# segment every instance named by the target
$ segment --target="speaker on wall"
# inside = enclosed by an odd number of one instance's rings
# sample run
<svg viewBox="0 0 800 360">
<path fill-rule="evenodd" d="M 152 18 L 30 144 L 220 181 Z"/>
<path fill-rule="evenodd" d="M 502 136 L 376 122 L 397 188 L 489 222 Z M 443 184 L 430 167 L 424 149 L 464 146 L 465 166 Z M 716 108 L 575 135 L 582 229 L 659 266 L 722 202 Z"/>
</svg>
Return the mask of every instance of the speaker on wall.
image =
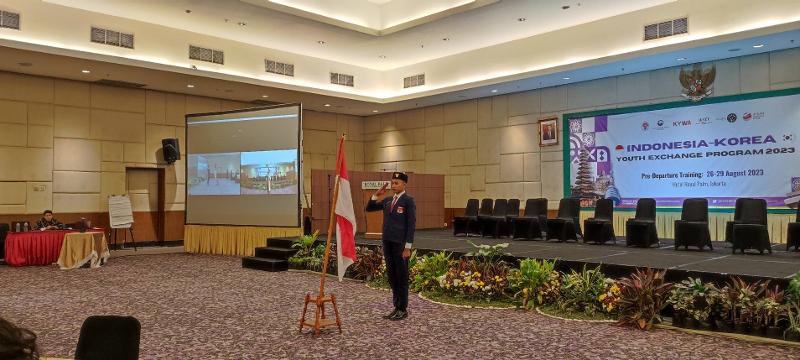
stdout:
<svg viewBox="0 0 800 360">
<path fill-rule="evenodd" d="M 167 163 L 171 164 L 180 159 L 180 152 L 179 143 L 177 138 L 167 138 L 162 140 L 162 149 L 164 158 Z"/>
</svg>

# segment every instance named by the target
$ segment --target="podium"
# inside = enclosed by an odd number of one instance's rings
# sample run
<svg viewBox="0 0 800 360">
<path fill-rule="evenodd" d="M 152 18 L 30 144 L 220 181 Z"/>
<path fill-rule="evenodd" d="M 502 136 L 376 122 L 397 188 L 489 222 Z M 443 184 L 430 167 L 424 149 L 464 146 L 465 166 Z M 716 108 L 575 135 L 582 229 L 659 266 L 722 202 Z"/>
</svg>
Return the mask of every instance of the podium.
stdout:
<svg viewBox="0 0 800 360">
<path fill-rule="evenodd" d="M 364 238 L 367 239 L 380 240 L 382 237 L 383 213 L 379 211 L 374 212 L 365 212 L 365 224 L 366 222 Z M 381 188 L 384 183 L 390 183 L 390 181 L 363 181 L 361 184 L 361 188 L 363 200 L 362 208 L 365 208 L 367 204 L 376 190 Z M 387 190 L 387 196 L 391 196 L 391 190 Z M 379 201 L 383 199 L 378 199 Z"/>
</svg>

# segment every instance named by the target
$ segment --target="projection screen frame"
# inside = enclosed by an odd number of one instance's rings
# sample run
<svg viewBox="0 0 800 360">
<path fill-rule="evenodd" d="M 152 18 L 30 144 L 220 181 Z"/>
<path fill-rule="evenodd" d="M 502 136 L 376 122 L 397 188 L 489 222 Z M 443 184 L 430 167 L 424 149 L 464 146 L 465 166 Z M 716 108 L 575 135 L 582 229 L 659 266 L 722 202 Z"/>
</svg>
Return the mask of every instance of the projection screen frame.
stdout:
<svg viewBox="0 0 800 360">
<path fill-rule="evenodd" d="M 302 198 L 304 195 L 304 180 L 303 173 L 304 163 L 302 155 L 303 153 L 303 112 L 302 103 L 286 103 L 281 104 L 262 106 L 216 112 L 186 114 L 184 118 L 185 122 L 184 131 L 186 163 L 184 167 L 184 179 L 188 179 L 188 157 L 189 153 L 188 126 L 188 121 L 190 117 L 222 115 L 281 108 L 297 107 L 298 127 L 298 142 L 297 153 L 298 165 L 297 222 L 295 226 L 263 225 L 231 224 L 226 224 L 188 223 L 188 207 L 185 205 L 184 214 L 184 225 L 223 226 L 262 227 L 271 228 L 302 227 L 303 208 L 302 207 Z M 188 202 L 189 196 L 189 188 L 187 183 L 184 190 L 185 201 Z"/>
<path fill-rule="evenodd" d="M 693 102 L 689 100 L 682 100 L 662 103 L 614 108 L 609 108 L 591 111 L 570 113 L 564 113 L 561 118 L 562 153 L 564 159 L 570 159 L 569 126 L 569 120 L 571 119 L 595 116 L 624 114 L 704 105 L 785 96 L 800 94 L 800 87 L 746 93 L 733 95 L 717 96 L 706 98 L 699 102 Z M 565 199 L 571 197 L 570 178 L 570 161 L 564 161 L 563 170 L 563 195 Z M 708 213 L 734 213 L 734 207 L 708 207 Z M 796 209 L 768 208 L 768 214 L 794 214 Z M 679 207 L 659 207 L 658 212 L 679 212 L 683 210 Z M 635 211 L 635 208 L 619 207 L 614 206 L 614 211 L 627 212 Z M 581 209 L 594 211 L 594 207 L 585 207 Z"/>
</svg>

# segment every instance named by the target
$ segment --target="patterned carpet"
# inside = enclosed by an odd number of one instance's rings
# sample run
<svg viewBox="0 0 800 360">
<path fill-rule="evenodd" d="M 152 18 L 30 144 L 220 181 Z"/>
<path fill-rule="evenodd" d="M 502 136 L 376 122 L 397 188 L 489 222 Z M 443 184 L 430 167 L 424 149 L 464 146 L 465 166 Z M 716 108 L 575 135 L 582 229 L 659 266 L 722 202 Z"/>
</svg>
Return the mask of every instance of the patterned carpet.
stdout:
<svg viewBox="0 0 800 360">
<path fill-rule="evenodd" d="M 130 314 L 142 322 L 141 359 L 237 359 L 326 358 L 369 359 L 384 358 L 486 359 L 537 358 L 570 359 L 606 358 L 671 359 L 781 359 L 800 358 L 799 348 L 766 345 L 664 330 L 643 332 L 605 324 L 565 321 L 516 310 L 485 310 L 456 308 L 430 303 L 413 296 L 410 303 L 411 317 L 405 321 L 392 322 L 379 318 L 390 310 L 390 295 L 385 291 L 370 289 L 358 281 L 330 282 L 329 289 L 338 296 L 344 323 L 344 334 L 328 333 L 318 338 L 296 332 L 304 292 L 318 288 L 318 277 L 304 273 L 271 273 L 242 269 L 239 258 L 182 254 L 166 254 L 113 258 L 104 268 L 61 271 L 54 267 L 0 268 L 0 315 L 37 333 L 42 352 L 46 356 L 69 357 L 73 355 L 81 323 L 87 316 L 97 314 Z"/>
</svg>

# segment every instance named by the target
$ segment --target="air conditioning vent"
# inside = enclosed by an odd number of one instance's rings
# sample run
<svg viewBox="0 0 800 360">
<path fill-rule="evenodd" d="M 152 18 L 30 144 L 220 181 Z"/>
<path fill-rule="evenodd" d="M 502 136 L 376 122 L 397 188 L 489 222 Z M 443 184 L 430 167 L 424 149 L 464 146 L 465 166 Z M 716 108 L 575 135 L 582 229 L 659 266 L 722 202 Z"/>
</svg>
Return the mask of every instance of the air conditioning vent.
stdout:
<svg viewBox="0 0 800 360">
<path fill-rule="evenodd" d="M 688 33 L 688 18 L 679 18 L 654 24 L 644 25 L 644 35 L 643 37 L 645 41 L 663 38 L 676 35 Z"/>
<path fill-rule="evenodd" d="M 106 29 L 95 27 L 91 28 L 90 38 L 91 42 L 126 48 L 130 49 L 134 49 L 134 35 L 113 30 Z"/>
<path fill-rule="evenodd" d="M 7 28 L 11 29 L 20 30 L 20 14 L 6 11 L 0 11 L 0 28 Z"/>
<path fill-rule="evenodd" d="M 420 74 L 411 76 L 404 78 L 404 88 L 406 88 L 418 86 L 425 85 L 425 74 Z"/>
<path fill-rule="evenodd" d="M 265 59 L 265 72 L 294 77 L 294 64 L 283 63 L 272 60 Z"/>
<path fill-rule="evenodd" d="M 208 62 L 224 65 L 224 52 L 220 50 L 216 50 L 195 46 L 189 45 L 189 57 L 190 59 Z"/>
<path fill-rule="evenodd" d="M 335 73 L 331 72 L 330 75 L 331 83 L 333 84 L 354 87 L 354 76 L 345 74 Z"/>
<path fill-rule="evenodd" d="M 137 83 L 122 81 L 114 80 L 102 79 L 94 82 L 94 83 L 102 85 L 117 87 L 128 88 L 141 88 L 146 86 L 146 84 Z"/>
</svg>

